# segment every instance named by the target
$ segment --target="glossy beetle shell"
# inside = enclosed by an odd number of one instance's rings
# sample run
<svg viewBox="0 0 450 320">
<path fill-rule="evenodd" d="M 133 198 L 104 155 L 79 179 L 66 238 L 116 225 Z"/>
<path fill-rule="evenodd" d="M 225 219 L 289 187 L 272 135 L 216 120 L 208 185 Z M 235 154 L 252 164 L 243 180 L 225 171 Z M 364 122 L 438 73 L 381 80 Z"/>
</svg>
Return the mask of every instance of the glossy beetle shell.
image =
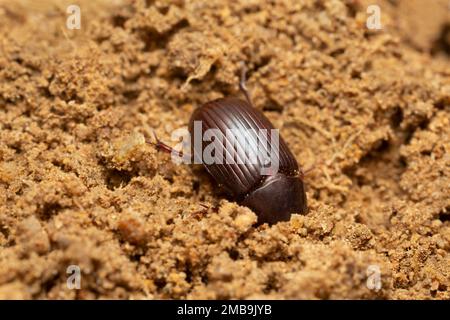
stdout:
<svg viewBox="0 0 450 320">
<path fill-rule="evenodd" d="M 219 185 L 223 187 L 233 198 L 254 210 L 260 223 L 266 222 L 273 223 L 283 220 L 288 220 L 291 213 L 305 213 L 307 209 L 305 192 L 303 182 L 298 176 L 299 168 L 297 161 L 282 138 L 279 136 L 279 146 L 278 159 L 279 167 L 278 172 L 268 176 L 262 175 L 260 170 L 263 165 L 259 162 L 240 164 L 236 163 L 230 164 L 203 164 L 207 170 Z M 226 129 L 232 129 L 245 133 L 250 141 L 250 145 L 257 142 L 257 136 L 248 136 L 248 129 L 265 129 L 270 130 L 274 128 L 270 121 L 258 110 L 254 108 L 244 101 L 236 98 L 223 98 L 209 102 L 195 110 L 190 120 L 189 129 L 192 141 L 194 140 L 194 121 L 202 121 L 202 134 L 209 129 L 218 129 L 225 134 Z M 237 157 L 241 156 L 238 142 L 235 149 Z M 231 144 L 225 139 L 223 149 L 229 148 Z M 192 147 L 194 157 L 199 155 L 199 151 Z M 211 142 L 203 142 L 202 151 L 206 144 Z"/>
</svg>

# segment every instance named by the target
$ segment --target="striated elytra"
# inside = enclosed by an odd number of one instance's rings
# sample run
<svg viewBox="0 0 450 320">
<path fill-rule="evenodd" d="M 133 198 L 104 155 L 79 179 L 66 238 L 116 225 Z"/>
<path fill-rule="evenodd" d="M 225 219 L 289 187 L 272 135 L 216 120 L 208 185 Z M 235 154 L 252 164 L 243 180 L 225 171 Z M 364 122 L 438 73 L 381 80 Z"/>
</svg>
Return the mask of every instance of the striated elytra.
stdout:
<svg viewBox="0 0 450 320">
<path fill-rule="evenodd" d="M 276 173 L 265 175 L 261 174 L 261 162 L 246 163 L 242 164 L 229 162 L 207 164 L 203 162 L 204 166 L 219 186 L 223 187 L 232 198 L 241 204 L 246 206 L 253 210 L 258 216 L 258 223 L 267 223 L 271 224 L 281 221 L 288 221 L 292 213 L 298 213 L 303 214 L 307 212 L 307 202 L 301 170 L 294 156 L 283 139 L 279 136 L 278 151 L 276 155 L 279 165 Z M 235 98 L 222 98 L 207 103 L 194 111 L 189 122 L 189 131 L 194 142 L 195 138 L 194 121 L 201 121 L 203 134 L 209 129 L 219 130 L 225 136 L 227 130 L 232 130 L 239 135 L 249 135 L 249 132 L 255 132 L 261 129 L 265 129 L 269 132 L 274 127 L 264 114 L 253 107 L 249 94 L 245 87 L 245 70 L 241 79 L 240 87 L 246 97 L 246 101 Z M 223 138 L 222 142 L 225 153 L 233 151 L 237 159 L 246 157 L 238 146 L 240 140 L 238 136 L 238 143 L 233 145 Z M 200 157 L 207 143 L 202 142 L 201 151 L 192 146 L 194 157 Z M 246 137 L 250 143 L 257 141 L 255 137 Z"/>
</svg>

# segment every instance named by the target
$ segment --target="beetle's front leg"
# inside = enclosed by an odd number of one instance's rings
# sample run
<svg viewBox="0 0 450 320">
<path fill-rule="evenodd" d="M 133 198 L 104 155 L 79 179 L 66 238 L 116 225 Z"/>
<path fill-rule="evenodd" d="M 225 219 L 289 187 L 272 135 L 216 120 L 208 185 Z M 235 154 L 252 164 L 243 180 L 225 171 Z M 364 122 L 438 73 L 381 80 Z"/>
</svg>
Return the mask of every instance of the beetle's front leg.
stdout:
<svg viewBox="0 0 450 320">
<path fill-rule="evenodd" d="M 172 147 L 165 143 L 161 141 L 154 130 L 152 130 L 154 136 L 155 142 L 147 141 L 147 143 L 153 145 L 157 151 L 162 151 L 168 153 L 174 154 L 181 158 L 186 159 L 184 158 L 191 159 L 192 159 L 191 155 L 184 154 L 183 151 L 180 151 L 176 150 Z"/>
</svg>

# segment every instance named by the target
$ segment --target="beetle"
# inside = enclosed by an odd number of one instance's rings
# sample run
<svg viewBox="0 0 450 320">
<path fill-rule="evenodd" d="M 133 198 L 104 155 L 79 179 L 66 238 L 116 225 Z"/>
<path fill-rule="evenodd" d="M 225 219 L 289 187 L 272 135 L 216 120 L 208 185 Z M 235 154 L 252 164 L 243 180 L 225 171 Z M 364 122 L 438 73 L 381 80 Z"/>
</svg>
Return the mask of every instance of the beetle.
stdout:
<svg viewBox="0 0 450 320">
<path fill-rule="evenodd" d="M 206 169 L 219 186 L 223 187 L 232 199 L 254 211 L 258 215 L 258 224 L 267 223 L 271 224 L 289 220 L 292 213 L 307 214 L 307 201 L 303 179 L 303 173 L 294 156 L 280 135 L 275 159 L 279 163 L 277 172 L 273 172 L 266 175 L 261 174 L 264 163 L 260 161 L 239 163 L 235 161 L 230 163 L 202 163 Z M 195 110 L 191 116 L 189 123 L 189 133 L 193 138 L 191 148 L 193 157 L 200 159 L 206 145 L 203 138 L 200 148 L 194 146 L 195 134 L 199 134 L 195 129 L 194 123 L 199 121 L 202 125 L 201 133 L 203 136 L 208 129 L 214 129 L 221 133 L 231 130 L 237 134 L 234 146 L 226 139 L 214 142 L 221 144 L 226 153 L 233 154 L 233 159 L 240 158 L 249 158 L 243 152 L 242 141 L 249 139 L 251 144 L 257 141 L 255 136 L 249 138 L 249 132 L 255 132 L 262 129 L 268 132 L 276 129 L 264 114 L 254 107 L 245 84 L 246 70 L 242 68 L 241 79 L 239 85 L 240 90 L 245 96 L 245 100 L 233 97 L 225 97 L 208 102 Z M 156 141 L 155 145 L 158 150 L 173 151 L 173 149 L 159 140 L 155 134 Z M 273 142 L 271 138 L 267 137 L 269 146 Z M 249 145 L 254 149 L 260 146 Z"/>
</svg>

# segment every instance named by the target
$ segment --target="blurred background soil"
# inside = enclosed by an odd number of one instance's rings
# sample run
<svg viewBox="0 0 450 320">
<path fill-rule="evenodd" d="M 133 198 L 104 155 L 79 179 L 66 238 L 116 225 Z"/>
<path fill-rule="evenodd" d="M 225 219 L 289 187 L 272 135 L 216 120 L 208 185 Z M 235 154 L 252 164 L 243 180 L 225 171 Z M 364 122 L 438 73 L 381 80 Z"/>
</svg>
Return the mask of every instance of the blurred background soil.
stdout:
<svg viewBox="0 0 450 320">
<path fill-rule="evenodd" d="M 229 299 L 234 298 L 317 299 L 450 299 L 450 3 L 446 0 L 363 1 L 353 0 L 270 0 L 76 1 L 81 9 L 81 30 L 66 29 L 67 7 L 72 1 L 16 1 L 0 0 L 0 298 L 46 299 L 147 298 Z M 317 167 L 306 178 L 309 213 L 272 226 L 254 226 L 256 216 L 250 210 L 227 200 L 201 167 L 174 164 L 168 154 L 158 153 L 144 141 L 151 138 L 152 127 L 170 145 L 173 130 L 187 125 L 192 110 L 211 99 L 239 94 L 237 84 L 241 60 L 249 66 L 249 87 L 256 107 L 264 112 L 279 129 L 303 168 Z M 380 4 L 383 30 L 366 29 L 367 5 Z M 70 264 L 81 267 L 81 290 L 69 290 L 66 284 Z M 378 267 L 381 274 L 381 290 L 376 290 L 370 284 Z"/>
</svg>

